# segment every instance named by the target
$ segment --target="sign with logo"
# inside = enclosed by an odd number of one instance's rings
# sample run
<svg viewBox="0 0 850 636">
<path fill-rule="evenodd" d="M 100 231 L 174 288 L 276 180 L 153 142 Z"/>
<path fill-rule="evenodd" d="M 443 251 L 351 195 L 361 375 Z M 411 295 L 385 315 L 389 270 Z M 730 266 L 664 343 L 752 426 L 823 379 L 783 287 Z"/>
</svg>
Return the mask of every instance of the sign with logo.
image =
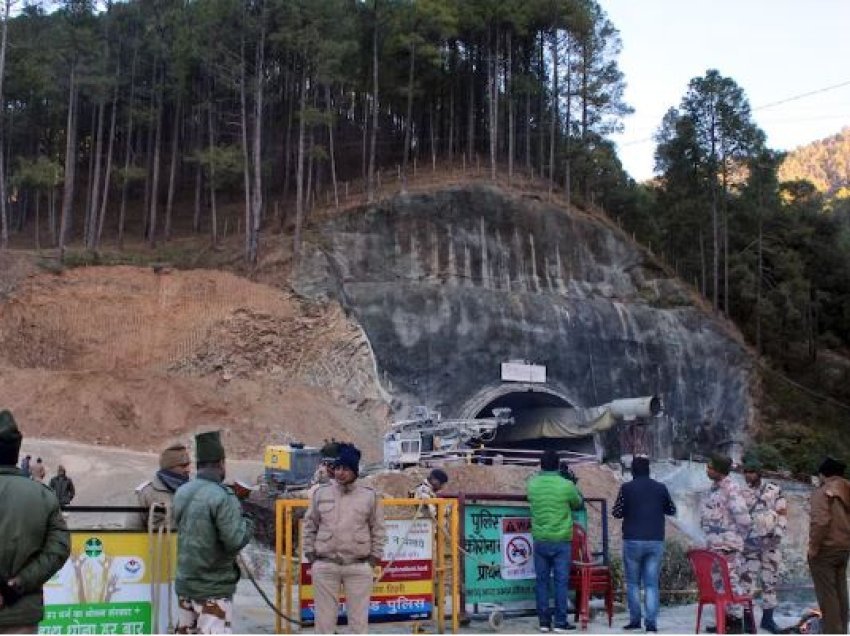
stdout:
<svg viewBox="0 0 850 636">
<path fill-rule="evenodd" d="M 433 564 L 433 542 L 434 536 L 433 523 L 431 519 L 403 520 L 387 520 L 386 525 L 388 540 L 382 556 L 380 581 L 374 585 L 370 599 L 369 622 L 391 622 L 430 619 L 434 607 Z M 302 551 L 299 592 L 301 620 L 311 622 L 315 620 L 315 595 L 312 578 L 311 566 Z M 347 624 L 345 600 L 344 596 L 340 598 L 339 624 Z"/>
<path fill-rule="evenodd" d="M 527 517 L 502 517 L 501 522 L 501 544 L 502 560 L 501 575 L 504 580 L 534 579 L 535 575 L 533 555 L 533 542 L 531 534 L 531 519 Z"/>
<path fill-rule="evenodd" d="M 535 581 L 513 574 L 524 571 L 520 569 L 525 558 L 534 572 L 530 536 L 530 511 L 528 506 L 512 506 L 480 504 L 467 504 L 464 508 L 464 587 L 468 612 L 477 612 L 476 605 L 488 604 L 507 609 L 530 609 L 534 607 L 535 591 Z M 504 528 L 512 531 L 508 544 L 503 545 Z M 505 556 L 505 548 L 509 548 L 510 560 Z M 512 571 L 505 577 L 507 570 Z"/>
<path fill-rule="evenodd" d="M 167 584 L 169 579 L 173 579 L 176 566 L 176 537 L 159 543 L 159 562 L 155 568 L 148 561 L 151 553 L 148 533 L 135 533 L 85 530 L 72 532 L 71 554 L 62 569 L 44 585 L 45 615 L 39 626 L 39 634 L 147 634 L 159 632 L 168 622 L 168 617 L 152 617 L 151 583 L 154 583 L 160 607 L 167 613 Z"/>
</svg>

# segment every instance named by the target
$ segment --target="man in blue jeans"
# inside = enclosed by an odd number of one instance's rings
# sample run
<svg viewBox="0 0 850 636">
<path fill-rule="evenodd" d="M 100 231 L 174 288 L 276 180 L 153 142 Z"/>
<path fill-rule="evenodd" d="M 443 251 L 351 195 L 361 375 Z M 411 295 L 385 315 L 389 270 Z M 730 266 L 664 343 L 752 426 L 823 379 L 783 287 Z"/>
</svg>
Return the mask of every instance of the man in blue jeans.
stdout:
<svg viewBox="0 0 850 636">
<path fill-rule="evenodd" d="M 632 481 L 622 485 L 612 511 L 613 516 L 623 520 L 623 557 L 627 590 L 627 597 L 630 619 L 624 630 L 641 629 L 640 585 L 644 585 L 646 612 L 645 626 L 647 632 L 656 632 L 659 606 L 659 572 L 664 549 L 665 515 L 676 515 L 676 509 L 666 486 L 650 478 L 650 464 L 648 458 L 639 456 L 632 461 Z"/>
<path fill-rule="evenodd" d="M 541 471 L 530 480 L 527 486 L 527 497 L 531 507 L 533 547 L 536 578 L 536 602 L 539 621 L 539 631 L 562 633 L 576 628 L 567 622 L 567 598 L 572 549 L 573 521 L 571 511 L 581 506 L 582 499 L 575 485 L 559 474 L 559 457 L 555 451 L 548 450 L 543 453 L 541 460 Z M 554 574 L 555 603 L 554 620 L 549 605 L 550 585 Z"/>
</svg>

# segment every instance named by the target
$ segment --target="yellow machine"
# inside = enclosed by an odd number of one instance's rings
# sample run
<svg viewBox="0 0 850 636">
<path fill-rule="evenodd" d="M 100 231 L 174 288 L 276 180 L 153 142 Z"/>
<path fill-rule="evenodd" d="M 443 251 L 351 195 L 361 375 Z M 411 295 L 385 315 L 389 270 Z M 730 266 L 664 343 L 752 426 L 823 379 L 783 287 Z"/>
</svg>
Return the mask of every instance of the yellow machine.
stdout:
<svg viewBox="0 0 850 636">
<path fill-rule="evenodd" d="M 292 443 L 284 445 L 271 445 L 266 447 L 264 457 L 265 478 L 271 490 L 278 491 L 285 491 L 305 486 L 309 483 L 321 460 L 320 450 L 315 447 L 304 446 L 303 444 Z"/>
</svg>

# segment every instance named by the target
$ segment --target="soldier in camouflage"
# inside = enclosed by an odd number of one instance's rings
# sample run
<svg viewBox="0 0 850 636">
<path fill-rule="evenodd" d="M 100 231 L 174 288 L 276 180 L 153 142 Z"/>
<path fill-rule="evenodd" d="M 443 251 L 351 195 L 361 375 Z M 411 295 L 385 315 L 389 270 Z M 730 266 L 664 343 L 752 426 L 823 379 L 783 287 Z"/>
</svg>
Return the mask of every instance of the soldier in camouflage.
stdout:
<svg viewBox="0 0 850 636">
<path fill-rule="evenodd" d="M 750 456 L 744 458 L 743 471 L 747 486 L 744 490 L 747 499 L 747 503 L 753 522 L 745 541 L 743 554 L 744 564 L 741 580 L 745 593 L 752 595 L 755 590 L 760 576 L 763 590 L 762 596 L 763 610 L 760 627 L 774 634 L 780 633 L 780 629 L 774 621 L 773 612 L 778 603 L 776 593 L 781 557 L 779 546 L 787 526 L 787 507 L 783 492 L 778 485 L 761 480 L 762 466 L 756 457 Z"/>
<path fill-rule="evenodd" d="M 701 528 L 706 537 L 707 548 L 725 558 L 728 564 L 731 583 L 735 593 L 742 593 L 740 577 L 743 568 L 742 553 L 744 545 L 744 538 L 749 534 L 752 520 L 742 488 L 728 476 L 733 462 L 729 457 L 717 455 L 712 458 L 707 467 L 707 475 L 713 483 L 708 494 L 703 500 L 700 513 Z M 731 621 L 726 622 L 731 625 L 740 625 L 742 608 L 736 607 L 731 610 Z M 753 621 L 752 616 L 745 616 L 744 620 Z"/>
</svg>

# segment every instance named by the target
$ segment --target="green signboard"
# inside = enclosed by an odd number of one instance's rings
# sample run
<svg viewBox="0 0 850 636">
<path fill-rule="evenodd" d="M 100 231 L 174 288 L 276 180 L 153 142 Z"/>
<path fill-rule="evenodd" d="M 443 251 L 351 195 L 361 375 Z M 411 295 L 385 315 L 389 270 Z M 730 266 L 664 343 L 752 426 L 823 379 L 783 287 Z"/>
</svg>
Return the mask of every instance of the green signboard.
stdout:
<svg viewBox="0 0 850 636">
<path fill-rule="evenodd" d="M 48 605 L 45 609 L 45 616 L 39 625 L 39 634 L 152 634 L 151 607 L 150 602 L 121 602 L 119 603 L 101 603 Z"/>
<path fill-rule="evenodd" d="M 478 504 L 467 504 L 464 508 L 464 537 L 466 553 L 464 557 L 464 582 L 467 608 L 471 611 L 476 611 L 475 604 L 492 604 L 507 608 L 528 608 L 534 606 L 535 590 L 535 579 L 503 579 L 501 572 L 504 560 L 502 543 L 503 531 L 502 518 L 530 518 L 529 506 L 513 506 Z"/>
</svg>

